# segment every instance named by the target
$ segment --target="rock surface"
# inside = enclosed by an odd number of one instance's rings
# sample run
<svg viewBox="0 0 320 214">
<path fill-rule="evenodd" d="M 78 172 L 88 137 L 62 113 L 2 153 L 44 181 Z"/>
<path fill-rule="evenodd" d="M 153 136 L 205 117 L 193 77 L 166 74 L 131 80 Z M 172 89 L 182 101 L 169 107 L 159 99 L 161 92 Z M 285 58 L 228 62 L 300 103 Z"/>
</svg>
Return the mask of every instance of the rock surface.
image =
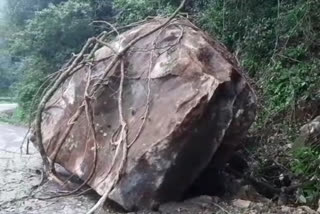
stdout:
<svg viewBox="0 0 320 214">
<path fill-rule="evenodd" d="M 298 142 L 301 144 L 306 145 L 319 145 L 320 133 L 320 116 L 318 116 L 311 121 L 300 128 L 300 135 L 299 140 L 302 142 Z"/>
<path fill-rule="evenodd" d="M 255 118 L 256 104 L 255 96 L 232 55 L 218 41 L 214 40 L 185 19 L 175 20 L 162 30 L 158 31 L 136 43 L 123 57 L 125 61 L 125 79 L 123 87 L 122 104 L 123 112 L 128 130 L 127 142 L 134 144 L 129 148 L 126 164 L 120 180 L 113 189 L 109 198 L 128 210 L 147 208 L 154 208 L 163 203 L 181 199 L 183 194 L 207 165 L 211 161 L 216 168 L 222 168 L 237 147 Z M 120 66 L 116 66 L 109 74 L 104 86 L 92 104 L 94 115 L 94 124 L 97 136 L 98 158 L 94 175 L 88 183 L 95 191 L 102 195 L 112 184 L 120 164 L 120 158 L 117 158 L 115 166 L 111 168 L 112 159 L 115 153 L 115 143 L 119 130 L 119 120 L 118 99 L 120 76 Z M 81 104 L 87 80 L 88 68 L 84 67 L 71 76 L 55 94 L 47 105 L 42 125 L 44 143 L 48 156 L 52 154 L 68 125 L 69 120 Z M 86 117 L 84 113 L 75 124 L 69 136 L 58 153 L 57 162 L 84 180 L 88 177 L 93 166 L 93 149 L 94 143 Z M 97 82 L 114 55 L 113 51 L 119 51 L 131 41 L 163 23 L 165 19 L 156 19 L 122 34 L 109 44 L 110 47 L 103 47 L 96 52 L 92 70 L 92 76 Z M 89 87 L 95 85 L 94 80 Z"/>
<path fill-rule="evenodd" d="M 237 199 L 233 201 L 233 206 L 244 209 L 245 208 L 249 208 L 249 207 L 251 203 L 251 201 L 244 200 L 240 199 Z"/>
</svg>

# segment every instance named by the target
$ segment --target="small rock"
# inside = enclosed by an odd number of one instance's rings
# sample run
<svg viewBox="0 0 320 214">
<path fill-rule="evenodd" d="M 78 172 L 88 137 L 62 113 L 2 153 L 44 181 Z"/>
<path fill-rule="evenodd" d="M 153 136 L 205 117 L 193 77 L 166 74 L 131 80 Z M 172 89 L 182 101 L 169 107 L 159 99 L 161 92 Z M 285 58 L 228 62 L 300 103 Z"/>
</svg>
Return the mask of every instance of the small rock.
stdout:
<svg viewBox="0 0 320 214">
<path fill-rule="evenodd" d="M 317 212 L 320 213 L 320 199 L 318 202 L 318 207 Z"/>
<path fill-rule="evenodd" d="M 237 199 L 233 201 L 233 205 L 239 208 L 247 208 L 251 205 L 251 201 L 241 200 L 242 199 Z"/>
<path fill-rule="evenodd" d="M 306 206 L 302 206 L 297 209 L 302 211 L 299 213 L 304 214 L 316 214 L 319 213 L 315 211 L 310 208 L 311 207 Z"/>
<path fill-rule="evenodd" d="M 296 141 L 295 143 L 295 147 L 299 147 L 301 146 L 310 144 L 313 145 L 318 144 L 315 142 L 319 142 L 316 140 L 319 139 L 318 133 L 320 132 L 320 116 L 318 116 L 310 122 L 306 124 L 300 128 L 300 135 Z M 308 142 L 311 141 L 308 139 L 313 139 L 312 142 Z"/>
<path fill-rule="evenodd" d="M 247 201 L 258 202 L 264 202 L 266 203 L 270 201 L 270 200 L 266 198 L 257 192 L 255 188 L 253 186 L 249 185 L 243 185 L 236 194 L 235 198 Z"/>
<path fill-rule="evenodd" d="M 318 116 L 310 122 L 301 127 L 300 130 L 301 135 L 308 136 L 320 130 L 320 116 Z"/>
<path fill-rule="evenodd" d="M 257 207 L 263 207 L 264 205 L 264 204 L 260 202 L 255 204 Z"/>
<path fill-rule="evenodd" d="M 292 149 L 293 147 L 292 143 L 290 143 L 285 146 L 289 149 Z"/>
<path fill-rule="evenodd" d="M 290 211 L 290 207 L 286 206 L 281 206 L 281 212 L 284 213 L 289 213 Z"/>
</svg>

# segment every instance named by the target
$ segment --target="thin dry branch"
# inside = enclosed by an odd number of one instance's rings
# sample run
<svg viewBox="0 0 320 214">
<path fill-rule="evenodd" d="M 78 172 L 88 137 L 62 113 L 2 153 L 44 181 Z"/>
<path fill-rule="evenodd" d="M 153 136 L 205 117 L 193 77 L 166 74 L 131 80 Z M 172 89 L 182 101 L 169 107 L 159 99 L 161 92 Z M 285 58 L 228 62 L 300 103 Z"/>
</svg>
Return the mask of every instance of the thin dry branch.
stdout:
<svg viewBox="0 0 320 214">
<path fill-rule="evenodd" d="M 44 200 L 55 199 L 53 198 L 64 197 L 69 196 L 74 194 L 81 190 L 90 180 L 93 176 L 94 175 L 97 163 L 97 152 L 98 154 L 97 147 L 97 142 L 95 129 L 94 124 L 94 116 L 91 106 L 91 98 L 88 96 L 89 86 L 90 88 L 92 69 L 90 65 L 88 75 L 85 92 L 85 108 L 86 116 L 92 137 L 94 145 L 93 150 L 94 154 L 93 155 L 93 165 L 87 178 L 84 182 L 75 189 L 70 192 L 68 192 L 64 194 L 57 195 L 44 198 L 39 198 L 39 199 Z M 50 162 L 54 164 L 54 161 Z M 68 180 L 64 182 L 64 183 L 68 182 Z"/>
<path fill-rule="evenodd" d="M 107 43 L 101 40 L 97 39 L 96 38 L 96 42 L 100 44 L 109 48 L 110 49 L 115 53 L 116 53 L 116 52 L 113 47 L 110 47 L 112 46 Z"/>
<path fill-rule="evenodd" d="M 51 155 L 52 162 L 50 163 L 43 145 L 42 138 L 42 115 L 47 103 L 56 91 L 67 79 L 69 77 L 75 73 L 75 68 L 80 69 L 79 66 L 81 60 L 83 59 L 82 65 L 86 65 L 93 56 L 99 45 L 105 45 L 103 40 L 108 34 L 105 32 L 97 38 L 90 38 L 68 68 L 63 72 L 45 94 L 42 99 L 38 107 L 35 122 L 36 139 L 43 162 L 45 171 L 47 175 L 60 182 L 58 178 L 54 174 L 54 164 L 58 153 L 73 127 L 76 122 L 85 110 L 87 114 L 88 123 L 94 124 L 93 123 L 92 111 L 90 107 L 90 99 L 95 96 L 105 81 L 111 70 L 121 61 L 121 77 L 118 102 L 119 114 L 121 129 L 118 141 L 119 143 L 114 159 L 120 154 L 120 149 L 122 152 L 122 156 L 120 165 L 115 178 L 114 178 L 113 182 L 96 205 L 87 213 L 92 213 L 99 206 L 104 203 L 110 192 L 119 181 L 126 161 L 128 148 L 127 141 L 127 125 L 123 117 L 122 106 L 122 99 L 124 75 L 124 61 L 123 57 L 127 51 L 139 41 L 168 25 L 176 16 L 185 4 L 186 0 L 183 0 L 175 12 L 163 23 L 146 33 L 132 40 L 116 54 L 106 68 L 102 76 L 95 85 L 94 84 L 89 92 L 87 90 L 83 101 L 69 121 L 64 133 L 57 143 L 57 145 Z M 90 47 L 95 42 L 95 46 L 89 54 L 86 61 L 84 59 L 85 53 Z M 111 26 L 114 32 L 118 32 L 118 30 Z M 94 126 L 91 126 L 91 131 L 93 128 L 93 135 L 95 135 L 94 130 Z M 115 162 L 111 165 L 115 165 Z M 150 81 L 148 83 L 149 87 Z"/>
<path fill-rule="evenodd" d="M 83 101 L 82 106 L 81 104 L 76 112 L 69 121 L 67 125 L 66 129 L 64 133 L 57 143 L 57 144 L 54 150 L 50 156 L 51 160 L 52 160 L 50 165 L 50 169 L 53 169 L 54 165 L 57 155 L 63 144 L 69 135 L 72 129 L 76 122 L 79 118 L 85 109 L 85 105 Z"/>
<path fill-rule="evenodd" d="M 94 56 L 95 53 L 99 47 L 99 45 L 97 42 L 94 47 L 90 52 L 87 57 L 86 61 L 84 62 L 87 62 L 91 60 Z M 95 38 L 94 39 L 102 40 L 103 41 L 106 37 L 107 32 L 105 31 L 104 31 Z"/>
<path fill-rule="evenodd" d="M 53 169 L 56 158 L 63 144 L 67 138 L 76 122 L 79 118 L 83 112 L 86 108 L 86 101 L 88 97 L 93 97 L 94 92 L 89 93 L 87 90 L 85 92 L 84 99 L 82 103 L 74 115 L 72 116 L 67 125 L 68 125 L 65 131 L 62 136 L 57 143 L 57 145 L 51 155 L 51 159 L 52 161 L 50 165 L 50 169 Z M 88 57 L 88 58 L 94 55 L 92 50 L 91 52 Z M 93 49 L 94 50 L 98 48 L 97 43 Z M 102 36 L 101 34 L 101 38 L 104 38 L 105 34 L 105 32 Z M 94 41 L 97 39 L 93 38 L 91 39 Z M 96 86 L 92 87 L 95 88 L 96 88 Z M 90 73 L 90 77 L 91 79 L 91 75 Z"/>
<path fill-rule="evenodd" d="M 31 130 L 32 119 L 35 112 L 33 112 L 33 110 L 35 107 L 35 102 L 38 97 L 42 98 L 45 92 L 52 86 L 53 82 L 55 82 L 59 76 L 60 73 L 59 72 L 49 75 L 41 85 L 33 97 L 29 111 L 28 128 L 28 129 L 21 143 L 20 148 L 20 152 L 22 155 L 23 151 L 23 147 L 26 140 L 27 140 L 26 153 L 27 155 L 29 152 L 29 142 L 30 142 L 27 138 Z M 51 83 L 48 85 L 49 81 Z M 41 96 L 40 93 L 40 92 L 42 92 Z"/>
<path fill-rule="evenodd" d="M 42 114 L 48 101 L 49 101 L 55 92 L 65 80 L 83 67 L 84 63 L 79 63 L 82 58 L 87 50 L 90 46 L 95 40 L 95 38 L 90 38 L 84 46 L 78 55 L 71 62 L 67 63 L 70 64 L 54 83 L 48 91 L 46 92 L 41 101 L 38 108 L 35 123 L 36 121 L 36 141 L 43 161 L 45 172 L 52 176 L 55 180 L 61 182 L 54 174 L 54 165 L 57 154 L 66 138 L 70 132 L 73 125 L 83 111 L 84 105 L 80 106 L 73 118 L 74 121 L 70 123 L 68 128 L 63 138 L 59 141 L 57 146 L 51 156 L 53 157 L 51 163 L 49 161 L 43 145 L 42 138 L 41 124 L 42 122 Z M 96 43 L 93 49 L 92 49 L 87 58 L 87 62 L 91 58 L 99 46 Z M 105 31 L 97 38 L 103 39 L 105 36 Z"/>
<path fill-rule="evenodd" d="M 79 191 L 92 177 L 95 171 L 97 159 L 97 153 L 96 136 L 93 121 L 93 115 L 91 109 L 91 107 L 89 107 L 90 103 L 89 87 L 92 79 L 91 78 L 92 65 L 90 61 L 91 59 L 94 55 L 95 51 L 99 48 L 99 44 L 97 42 L 94 47 L 86 58 L 86 60 L 82 64 L 84 65 L 85 63 L 89 64 L 89 70 L 88 79 L 85 92 L 84 95 L 84 99 L 82 103 L 76 112 L 71 118 L 67 124 L 68 126 L 66 130 L 62 136 L 59 140 L 55 149 L 52 153 L 51 156 L 50 170 L 53 171 L 54 169 L 54 165 L 57 155 L 66 139 L 70 133 L 74 125 L 85 109 L 87 117 L 89 125 L 91 123 L 91 132 L 93 133 L 95 149 L 94 147 L 95 154 L 94 152 L 94 164 L 90 173 L 86 181 L 76 189 L 64 195 L 54 196 L 46 199 L 51 199 L 53 198 L 67 196 L 75 193 Z M 84 66 L 77 66 L 79 67 L 73 70 L 74 71 L 70 70 L 68 77 L 72 75 L 78 70 L 82 68 Z M 98 39 L 104 39 L 106 34 L 106 32 L 102 32 L 98 37 Z M 92 40 L 96 41 L 96 38 L 92 38 Z M 54 176 L 57 180 L 59 178 L 55 176 Z M 90 119 L 91 122 L 89 122 Z"/>
<path fill-rule="evenodd" d="M 148 89 L 147 94 L 146 108 L 143 116 L 143 120 L 134 139 L 129 143 L 128 148 L 130 148 L 137 140 L 140 136 L 141 134 L 147 119 L 149 111 L 150 103 L 151 85 L 151 78 L 150 76 L 152 68 L 153 62 L 154 53 L 154 49 L 153 49 L 150 54 L 149 64 L 148 69 L 148 74 L 147 85 Z M 153 46 L 155 46 L 155 42 L 156 41 L 157 37 L 156 38 L 153 44 Z"/>
<path fill-rule="evenodd" d="M 112 28 L 113 31 L 117 33 L 118 36 L 119 34 L 119 32 L 116 27 L 112 24 L 106 21 L 101 21 L 97 20 L 99 21 L 93 21 L 92 23 L 94 24 L 99 23 L 97 24 L 101 23 L 105 24 Z"/>
<path fill-rule="evenodd" d="M 103 205 L 108 197 L 109 194 L 120 179 L 121 173 L 125 164 L 127 156 L 127 152 L 128 146 L 126 140 L 127 136 L 127 132 L 126 129 L 127 125 L 125 121 L 124 120 L 122 112 L 122 95 L 123 91 L 124 71 L 124 62 L 122 58 L 121 65 L 121 77 L 118 102 L 119 113 L 120 125 L 122 126 L 120 135 L 120 139 L 119 145 L 123 145 L 123 154 L 120 165 L 119 169 L 112 183 L 102 196 L 99 201 L 95 204 L 95 206 L 88 211 L 87 214 L 91 214 L 95 212 L 99 207 Z M 106 76 L 113 67 L 116 64 L 117 60 L 121 59 L 126 51 L 128 50 L 135 44 L 142 39 L 148 36 L 162 28 L 166 26 L 169 22 L 175 18 L 175 17 L 184 6 L 186 1 L 187 0 L 183 0 L 180 5 L 177 9 L 167 21 L 149 32 L 133 40 L 123 49 L 117 54 L 113 60 L 108 66 L 104 75 L 102 79 L 106 79 Z"/>
<path fill-rule="evenodd" d="M 45 172 L 49 174 L 53 173 L 52 170 L 54 168 L 50 168 L 50 165 L 49 160 L 44 147 L 42 139 L 42 129 L 41 125 L 42 121 L 42 114 L 44 110 L 47 103 L 53 95 L 55 92 L 60 86 L 68 77 L 70 72 L 75 68 L 92 42 L 93 40 L 91 37 L 84 46 L 80 53 L 78 55 L 72 63 L 65 72 L 60 75 L 58 79 L 54 84 L 47 92 L 42 99 L 38 107 L 35 123 L 36 123 L 36 141 L 38 145 L 38 147 L 43 163 Z"/>
<path fill-rule="evenodd" d="M 88 93 L 91 81 L 92 68 L 89 65 L 89 70 L 87 83 L 85 93 L 85 105 L 86 117 L 89 125 L 93 140 L 94 145 L 93 152 L 94 150 L 93 165 L 91 168 L 91 170 L 88 177 L 85 181 L 75 192 L 78 192 L 82 187 L 88 183 L 93 176 L 94 175 L 97 163 L 97 154 L 98 152 L 97 147 L 98 149 L 94 121 L 94 114 L 91 105 L 91 97 L 89 97 Z"/>
<path fill-rule="evenodd" d="M 132 141 L 133 142 L 129 143 L 128 148 L 130 148 L 137 140 L 140 136 L 142 132 L 146 122 L 148 116 L 150 105 L 151 84 L 151 80 L 150 76 L 152 68 L 153 63 L 154 51 L 159 48 L 156 47 L 158 38 L 163 31 L 164 29 L 173 24 L 170 24 L 168 25 L 162 29 L 156 37 L 152 44 L 153 47 L 150 54 L 149 64 L 148 71 L 148 77 L 147 81 L 148 81 L 147 85 L 148 89 L 147 94 L 146 109 L 144 113 L 143 120 L 140 126 L 136 135 Z M 177 26 L 180 28 L 181 32 L 175 44 L 174 44 L 164 48 L 168 48 L 165 51 L 165 52 L 169 50 L 174 46 L 180 43 L 183 37 L 184 31 L 184 30 L 181 26 Z"/>
<path fill-rule="evenodd" d="M 104 80 L 107 76 L 110 71 L 117 63 L 122 56 L 134 45 L 139 41 L 143 39 L 164 27 L 173 20 L 182 8 L 184 7 L 186 0 L 183 0 L 177 10 L 163 23 L 157 27 L 150 31 L 138 37 L 133 40 L 128 44 L 120 51 L 118 53 L 109 64 L 105 70 L 104 74 L 102 78 L 98 83 L 99 86 Z M 94 88 L 93 91 L 94 91 L 98 88 Z"/>
<path fill-rule="evenodd" d="M 152 16 L 149 16 L 147 17 L 143 20 L 132 23 L 125 26 L 120 26 L 116 28 L 116 29 L 118 33 L 119 32 L 123 30 L 129 29 L 130 28 L 135 27 L 142 24 L 147 22 L 148 20 L 156 18 Z M 113 30 L 107 33 L 106 32 L 106 36 L 108 36 L 116 32 L 115 30 Z M 114 24 L 113 26 L 115 27 Z"/>
<path fill-rule="evenodd" d="M 95 205 L 95 206 L 90 209 L 87 213 L 87 214 L 91 214 L 101 206 L 104 204 L 109 194 L 120 179 L 121 175 L 122 172 L 126 162 L 127 156 L 127 124 L 124 119 L 123 113 L 122 102 L 123 89 L 124 79 L 124 63 L 122 59 L 121 66 L 121 77 L 119 89 L 118 105 L 119 117 L 121 128 L 121 130 L 118 142 L 119 142 L 118 147 L 122 146 L 122 157 L 119 168 L 112 183 L 103 195 Z M 109 169 L 113 168 L 112 164 Z M 117 157 L 116 153 L 113 157 Z M 114 162 L 113 164 L 115 164 L 115 160 Z"/>
</svg>

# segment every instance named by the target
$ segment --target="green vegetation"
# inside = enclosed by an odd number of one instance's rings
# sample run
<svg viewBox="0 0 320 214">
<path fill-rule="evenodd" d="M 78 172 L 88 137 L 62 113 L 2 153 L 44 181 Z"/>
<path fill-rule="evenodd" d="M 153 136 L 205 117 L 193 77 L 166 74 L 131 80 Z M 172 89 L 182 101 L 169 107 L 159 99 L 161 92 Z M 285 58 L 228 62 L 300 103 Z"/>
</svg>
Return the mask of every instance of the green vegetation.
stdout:
<svg viewBox="0 0 320 214">
<path fill-rule="evenodd" d="M 271 148 L 280 147 L 292 143 L 298 134 L 297 130 L 301 124 L 320 114 L 320 68 L 320 0 L 196 0 L 187 2 L 185 10 L 191 20 L 215 37 L 221 40 L 237 57 L 254 85 L 259 97 L 259 116 L 256 124 L 251 131 L 251 135 L 260 136 L 264 145 Z M 0 26 L 0 92 L 10 90 L 11 94 L 15 95 L 21 107 L 19 115 L 20 119 L 28 118 L 32 100 L 37 91 L 48 75 L 58 70 L 68 58 L 84 44 L 87 38 L 101 31 L 101 27 L 91 25 L 92 20 L 107 20 L 120 26 L 143 19 L 149 16 L 164 15 L 170 14 L 181 1 L 178 0 L 43 0 L 6 0 L 7 4 Z M 290 164 L 290 160 L 286 159 L 282 163 L 286 168 L 290 168 L 299 176 L 309 180 L 313 179 L 315 174 L 319 177 L 319 168 L 314 168 L 319 162 L 319 153 L 307 148 L 293 154 L 294 164 Z M 301 189 L 307 202 L 314 202 L 319 196 L 320 182 Z M 265 150 L 261 162 L 266 159 L 273 161 L 280 152 L 269 153 Z"/>
<path fill-rule="evenodd" d="M 0 91 L 6 91 L 11 90 L 11 95 L 16 97 L 21 109 L 20 120 L 27 120 L 29 116 L 31 105 L 34 96 L 48 75 L 58 70 L 72 54 L 77 52 L 87 39 L 96 33 L 93 26 L 89 23 L 97 19 L 109 19 L 113 15 L 111 8 L 110 3 L 100 3 L 100 1 L 73 1 L 51 0 L 38 1 L 34 0 L 28 1 L 8 0 L 5 6 L 5 16 L 0 33 L 0 41 L 2 40 L 3 45 L 0 52 L 6 62 L 10 61 L 4 69 L 0 62 Z M 36 102 L 40 98 L 36 96 Z M 101 15 L 101 11 L 106 12 Z"/>
<path fill-rule="evenodd" d="M 295 154 L 295 158 L 292 164 L 292 168 L 295 173 L 299 176 L 306 178 L 308 180 L 304 184 L 302 189 L 300 191 L 300 195 L 299 199 L 301 203 L 307 203 L 316 206 L 320 197 L 320 167 L 319 169 L 320 163 L 320 152 L 309 147 L 305 147 L 298 150 Z"/>
<path fill-rule="evenodd" d="M 8 112 L 0 113 L 0 122 L 15 125 L 27 125 L 27 122 L 23 121 L 21 121 L 22 116 L 20 115 L 23 114 L 21 107 L 16 110 L 11 112 Z M 3 103 L 8 103 L 7 101 Z M 0 102 L 1 104 L 1 100 Z"/>
<path fill-rule="evenodd" d="M 60 3 L 58 6 L 51 5 L 47 8 L 41 11 L 36 13 L 32 20 L 28 21 L 24 29 L 13 35 L 13 39 L 10 42 L 10 47 L 14 55 L 23 57 L 24 68 L 24 77 L 18 86 L 19 90 L 18 97 L 19 103 L 23 110 L 27 112 L 30 107 L 33 96 L 44 81 L 46 76 L 51 73 L 57 71 L 73 52 L 75 52 L 82 46 L 84 41 L 89 37 L 94 34 L 93 30 L 90 24 L 93 11 L 87 3 L 71 2 Z"/>
</svg>

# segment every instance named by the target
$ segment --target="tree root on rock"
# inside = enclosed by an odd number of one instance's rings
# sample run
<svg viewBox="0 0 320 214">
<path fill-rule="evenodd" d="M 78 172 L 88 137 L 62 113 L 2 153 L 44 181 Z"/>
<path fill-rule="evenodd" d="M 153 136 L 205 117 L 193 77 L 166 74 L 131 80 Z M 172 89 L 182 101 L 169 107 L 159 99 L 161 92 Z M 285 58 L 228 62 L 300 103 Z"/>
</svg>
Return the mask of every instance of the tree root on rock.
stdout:
<svg viewBox="0 0 320 214">
<path fill-rule="evenodd" d="M 178 14 L 185 4 L 187 0 L 182 0 L 181 4 L 171 16 L 163 23 L 146 33 L 134 39 L 121 50 L 115 50 L 111 47 L 104 40 L 109 34 L 116 33 L 118 36 L 120 30 L 136 26 L 142 23 L 146 22 L 146 20 L 123 27 L 117 28 L 113 25 L 104 21 L 99 21 L 93 22 L 94 24 L 101 23 L 108 25 L 112 30 L 110 33 L 102 32 L 99 36 L 88 39 L 82 50 L 69 61 L 66 66 L 53 77 L 48 78 L 43 85 L 52 79 L 50 84 L 45 88 L 44 92 L 41 96 L 41 100 L 38 106 L 35 117 L 35 122 L 34 126 L 36 135 L 36 143 L 43 162 L 43 175 L 40 183 L 37 187 L 43 184 L 48 178 L 64 186 L 67 181 L 62 181 L 57 175 L 54 168 L 55 162 L 61 148 L 68 137 L 72 129 L 82 114 L 85 114 L 93 141 L 94 145 L 93 149 L 94 153 L 93 165 L 89 174 L 85 181 L 79 187 L 72 191 L 65 194 L 44 198 L 42 199 L 52 199 L 58 197 L 65 197 L 76 193 L 82 189 L 90 180 L 94 176 L 98 158 L 97 156 L 98 152 L 94 121 L 94 114 L 91 106 L 92 100 L 97 99 L 97 95 L 104 85 L 107 80 L 107 76 L 114 67 L 120 64 L 121 68 L 118 102 L 118 106 L 120 127 L 120 132 L 117 138 L 116 143 L 117 147 L 109 171 L 108 169 L 107 177 L 115 166 L 117 157 L 121 157 L 119 166 L 111 184 L 94 207 L 88 211 L 88 214 L 94 213 L 99 207 L 103 205 L 114 187 L 120 180 L 126 162 L 128 149 L 139 137 L 144 125 L 144 121 L 139 129 L 137 134 L 131 143 L 127 143 L 127 124 L 124 117 L 122 109 L 122 102 L 123 86 L 125 75 L 125 55 L 137 42 L 160 30 L 165 29 Z M 42 127 L 42 122 L 43 114 L 46 109 L 47 104 L 54 94 L 69 77 L 73 75 L 84 66 L 88 68 L 88 77 L 83 100 L 76 111 L 70 119 L 64 132 L 58 142 L 56 142 L 56 147 L 48 158 L 46 150 L 43 144 Z M 94 61 L 94 54 L 100 46 L 109 47 L 114 53 L 110 62 L 106 67 L 101 77 L 93 85 L 93 78 L 91 77 L 92 67 L 98 61 Z M 149 111 L 150 89 L 150 72 L 152 64 L 153 50 L 151 50 L 150 59 L 150 64 L 148 74 L 148 96 L 144 116 L 145 121 Z M 176 44 L 180 42 L 183 35 L 183 28 L 179 39 Z M 153 45 L 156 50 L 156 41 L 154 41 Z"/>
</svg>

